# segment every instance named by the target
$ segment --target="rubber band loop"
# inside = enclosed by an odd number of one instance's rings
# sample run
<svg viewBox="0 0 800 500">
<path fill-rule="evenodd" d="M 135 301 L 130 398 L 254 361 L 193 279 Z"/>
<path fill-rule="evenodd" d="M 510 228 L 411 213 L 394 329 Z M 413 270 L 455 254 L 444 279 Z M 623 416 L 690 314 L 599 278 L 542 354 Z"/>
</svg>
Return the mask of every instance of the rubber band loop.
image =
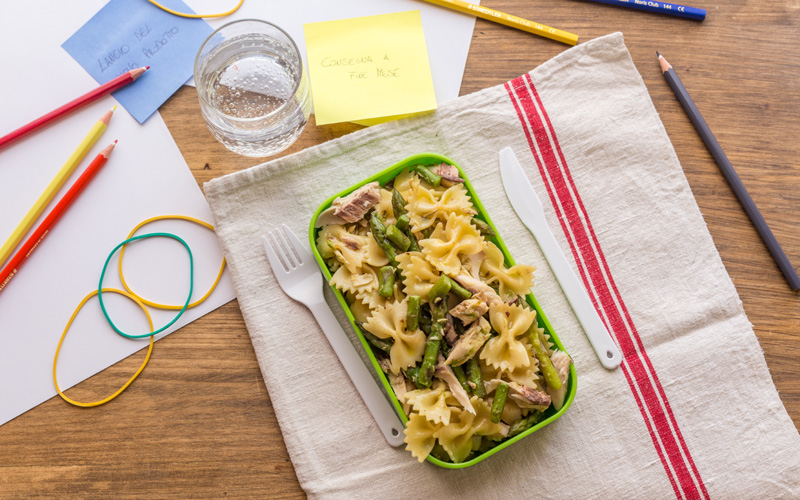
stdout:
<svg viewBox="0 0 800 500">
<path fill-rule="evenodd" d="M 117 333 L 124 337 L 134 339 L 138 338 L 151 337 L 162 332 L 174 324 L 182 315 L 188 307 L 193 291 L 193 258 L 191 250 L 187 243 L 179 237 L 170 233 L 151 233 L 129 238 L 116 246 L 109 255 L 103 267 L 98 287 L 98 296 L 101 309 L 108 322 Z M 102 294 L 103 290 L 102 285 L 109 264 L 114 254 L 124 245 L 131 242 L 152 237 L 166 237 L 174 239 L 183 244 L 189 254 L 190 264 L 190 283 L 189 292 L 185 303 L 178 313 L 169 323 L 155 331 L 139 335 L 128 334 L 121 331 L 114 323 L 111 319 L 105 307 Z"/>
<path fill-rule="evenodd" d="M 60 388 L 57 379 L 57 364 L 61 347 L 74 321 L 78 314 L 89 299 L 98 294 L 98 290 L 94 290 L 84 297 L 71 316 L 59 340 L 55 353 L 53 368 L 53 379 L 55 387 L 59 395 L 67 402 L 75 406 L 84 407 L 95 407 L 111 401 L 124 391 L 139 375 L 143 371 L 151 356 L 153 349 L 154 341 L 152 335 L 150 338 L 149 348 L 146 356 L 142 364 L 129 380 L 119 389 L 111 395 L 101 400 L 87 403 L 76 401 L 65 395 Z M 134 296 L 122 290 L 107 288 L 102 291 L 120 294 L 129 298 L 138 304 L 144 312 L 148 320 L 151 330 L 153 327 L 152 319 L 145 305 Z"/>
<path fill-rule="evenodd" d="M 177 310 L 181 309 L 181 305 L 170 305 L 157 303 L 146 299 L 134 292 L 126 282 L 123 271 L 122 264 L 126 245 L 123 245 L 120 251 L 119 263 L 118 266 L 119 274 L 122 284 L 126 291 L 148 306 L 160 309 L 173 310 Z M 201 220 L 192 217 L 180 215 L 164 215 L 150 218 L 138 224 L 129 234 L 128 238 L 132 237 L 137 231 L 147 224 L 160 220 L 185 220 L 205 227 L 213 232 L 215 227 Z M 219 272 L 214 282 L 206 294 L 196 301 L 188 305 L 188 308 L 192 308 L 204 302 L 213 292 L 216 288 L 223 274 L 226 264 L 225 258 L 223 258 Z"/>
<path fill-rule="evenodd" d="M 169 13 L 180 17 L 189 18 L 215 18 L 224 17 L 229 15 L 237 11 L 242 5 L 244 0 L 240 0 L 238 4 L 232 9 L 223 13 L 203 15 L 199 14 L 191 14 L 181 13 L 168 8 L 160 4 L 153 0 L 147 0 L 152 4 L 161 9 Z"/>
</svg>

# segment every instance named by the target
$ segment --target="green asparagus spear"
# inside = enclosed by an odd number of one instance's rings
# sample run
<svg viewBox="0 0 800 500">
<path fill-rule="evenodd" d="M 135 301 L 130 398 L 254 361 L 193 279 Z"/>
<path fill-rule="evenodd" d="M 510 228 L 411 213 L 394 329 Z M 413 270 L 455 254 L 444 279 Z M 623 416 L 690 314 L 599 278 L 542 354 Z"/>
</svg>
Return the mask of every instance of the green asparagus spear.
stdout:
<svg viewBox="0 0 800 500">
<path fill-rule="evenodd" d="M 406 205 L 406 201 L 398 190 L 394 188 L 392 195 L 392 206 L 394 215 L 397 220 L 403 215 L 407 214 Z"/>
<path fill-rule="evenodd" d="M 466 363 L 468 381 L 476 386 L 472 389 L 473 394 L 481 398 L 486 397 L 487 394 L 484 385 L 479 363 L 476 357 L 472 357 Z"/>
<path fill-rule="evenodd" d="M 370 344 L 388 354 L 393 344 L 393 339 L 381 339 L 376 336 L 364 328 L 362 323 L 358 322 L 356 324 L 361 332 Z"/>
<path fill-rule="evenodd" d="M 507 437 L 512 437 L 517 435 L 532 427 L 543 419 L 545 413 L 536 411 L 525 417 L 517 420 L 511 424 Z"/>
<path fill-rule="evenodd" d="M 405 232 L 406 236 L 409 238 L 410 244 L 408 250 L 409 251 L 413 252 L 417 252 L 421 251 L 416 238 L 413 234 L 409 228 Z"/>
<path fill-rule="evenodd" d="M 386 229 L 386 236 L 389 241 L 393 244 L 400 250 L 404 252 L 408 250 L 411 243 L 408 237 L 399 229 L 394 225 L 389 225 Z"/>
<path fill-rule="evenodd" d="M 404 232 L 408 229 L 408 225 L 411 224 L 411 219 L 408 218 L 408 215 L 401 215 L 394 224 L 394 225 L 398 227 L 396 228 Z"/>
<path fill-rule="evenodd" d="M 553 390 L 557 390 L 562 387 L 562 383 L 555 368 L 552 363 L 546 349 L 543 347 L 538 334 L 536 322 L 534 322 L 528 332 L 528 336 L 533 348 L 535 355 L 539 362 L 539 366 L 549 389 Z"/>
<path fill-rule="evenodd" d="M 438 187 L 441 183 L 442 178 L 438 175 L 434 173 L 428 168 L 422 165 L 418 165 L 414 167 L 414 169 L 420 177 L 433 187 Z"/>
<path fill-rule="evenodd" d="M 421 296 L 410 295 L 408 298 L 407 309 L 406 330 L 411 332 L 416 331 L 419 327 Z"/>
<path fill-rule="evenodd" d="M 439 280 L 435 283 L 429 291 L 428 296 L 429 300 L 431 304 L 435 304 L 437 301 L 437 299 L 445 297 L 449 292 L 451 288 L 451 282 L 450 278 L 445 275 L 442 275 Z"/>
<path fill-rule="evenodd" d="M 378 294 L 387 298 L 392 296 L 394 292 L 395 270 L 392 266 L 384 266 L 380 268 L 379 275 L 379 287 Z"/>
<path fill-rule="evenodd" d="M 420 372 L 419 379 L 420 383 L 426 386 L 430 386 L 437 361 L 441 344 L 443 337 L 443 324 L 440 320 L 444 319 L 447 310 L 446 291 L 442 295 L 432 296 L 429 292 L 429 297 L 431 301 L 431 330 L 427 340 L 423 360 L 420 366 Z M 438 304 L 435 303 L 435 299 L 440 299 Z"/>
<path fill-rule="evenodd" d="M 471 223 L 475 225 L 478 230 L 482 235 L 487 236 L 496 236 L 496 234 L 488 223 L 480 219 L 473 217 Z"/>
<path fill-rule="evenodd" d="M 419 376 L 420 368 L 417 366 L 412 366 L 407 368 L 405 372 L 408 379 L 412 381 L 417 388 L 418 389 L 423 389 L 427 388 L 419 383 Z"/>
<path fill-rule="evenodd" d="M 448 454 L 441 444 L 437 443 L 432 450 L 430 454 L 434 457 L 444 462 L 452 462 Z"/>
<path fill-rule="evenodd" d="M 393 267 L 397 267 L 398 264 L 395 258 L 397 253 L 395 249 L 386 238 L 386 228 L 384 224 L 374 211 L 370 219 L 370 227 L 372 234 L 378 245 L 384 252 L 390 263 Z"/>
<path fill-rule="evenodd" d="M 431 330 L 431 317 L 427 309 L 420 308 L 419 327 L 426 335 L 429 335 Z"/>
<path fill-rule="evenodd" d="M 471 394 L 472 390 L 468 383 L 467 378 L 463 370 L 462 366 L 450 366 L 463 389 L 468 393 L 466 394 Z"/>
<path fill-rule="evenodd" d="M 507 398 L 509 387 L 508 383 L 502 382 L 496 387 L 495 394 L 491 409 L 491 415 L 490 420 L 494 423 L 499 423 Z"/>
<path fill-rule="evenodd" d="M 395 223 L 398 229 L 405 232 L 409 226 L 410 222 L 410 218 L 406 215 L 401 215 L 403 216 L 398 217 Z"/>
<path fill-rule="evenodd" d="M 448 276 L 444 276 L 448 281 L 450 285 L 450 292 L 451 292 L 460 298 L 466 300 L 472 296 L 472 292 L 464 288 L 458 283 L 454 280 Z"/>
</svg>

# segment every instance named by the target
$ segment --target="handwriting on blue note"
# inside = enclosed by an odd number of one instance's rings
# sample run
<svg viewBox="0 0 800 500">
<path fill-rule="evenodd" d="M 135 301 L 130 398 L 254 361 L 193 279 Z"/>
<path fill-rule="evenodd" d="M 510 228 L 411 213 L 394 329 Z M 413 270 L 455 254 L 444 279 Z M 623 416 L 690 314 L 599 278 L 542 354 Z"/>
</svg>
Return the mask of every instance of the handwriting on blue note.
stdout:
<svg viewBox="0 0 800 500">
<path fill-rule="evenodd" d="M 148 66 L 152 67 L 134 83 L 123 88 L 113 94 L 119 103 L 141 124 L 150 116 L 183 84 L 192 77 L 194 58 L 203 41 L 213 30 L 204 20 L 182 18 L 166 12 L 143 0 L 111 0 L 61 46 L 100 84 L 104 83 L 130 70 Z M 182 0 L 168 0 L 161 2 L 167 7 L 180 12 L 193 12 Z"/>
</svg>

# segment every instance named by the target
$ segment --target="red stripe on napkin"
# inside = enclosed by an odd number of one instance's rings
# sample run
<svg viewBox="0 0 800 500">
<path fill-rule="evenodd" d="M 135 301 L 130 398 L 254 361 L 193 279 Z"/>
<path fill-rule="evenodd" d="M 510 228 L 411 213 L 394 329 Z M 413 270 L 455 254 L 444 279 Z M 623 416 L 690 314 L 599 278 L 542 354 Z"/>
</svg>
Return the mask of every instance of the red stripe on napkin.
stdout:
<svg viewBox="0 0 800 500">
<path fill-rule="evenodd" d="M 623 359 L 621 367 L 642 415 L 667 476 L 678 498 L 709 498 L 708 493 L 686 445 L 661 384 L 615 283 L 584 206 L 576 188 L 549 118 L 541 102 L 530 75 L 525 75 L 505 84 L 527 138 L 532 153 L 563 231 L 569 244 L 580 275 L 595 307 L 622 351 Z"/>
</svg>

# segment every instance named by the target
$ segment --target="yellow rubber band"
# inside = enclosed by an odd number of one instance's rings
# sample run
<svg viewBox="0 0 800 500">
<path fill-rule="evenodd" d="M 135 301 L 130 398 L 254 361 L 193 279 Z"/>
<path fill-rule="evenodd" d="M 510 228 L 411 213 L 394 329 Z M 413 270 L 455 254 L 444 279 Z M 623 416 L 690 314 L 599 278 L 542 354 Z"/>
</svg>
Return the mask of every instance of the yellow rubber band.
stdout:
<svg viewBox="0 0 800 500">
<path fill-rule="evenodd" d="M 189 18 L 215 18 L 224 17 L 229 15 L 237 11 L 242 5 L 244 0 L 240 0 L 238 4 L 232 9 L 223 13 L 202 15 L 203 14 L 191 14 L 181 13 L 168 8 L 160 4 L 153 0 L 148 0 L 150 3 L 167 12 L 180 17 Z"/>
<path fill-rule="evenodd" d="M 147 305 L 158 309 L 177 310 L 183 309 L 185 305 L 171 305 L 158 303 L 148 300 L 133 292 L 126 282 L 123 272 L 122 265 L 126 244 L 120 250 L 119 264 L 118 265 L 120 279 L 125 290 L 138 300 Z M 144 226 L 152 222 L 160 220 L 185 220 L 202 226 L 214 232 L 214 227 L 207 223 L 198 219 L 187 216 L 179 215 L 164 215 L 151 218 L 144 221 L 137 225 L 130 233 L 126 239 L 130 238 L 140 229 Z M 186 308 L 192 308 L 204 302 L 216 288 L 224 271 L 226 263 L 225 259 L 223 258 L 219 272 L 214 282 L 208 291 L 201 298 L 194 302 L 189 304 Z"/>
<path fill-rule="evenodd" d="M 142 364 L 129 380 L 119 389 L 107 398 L 98 401 L 86 403 L 76 401 L 70 398 L 63 393 L 60 388 L 57 381 L 57 364 L 60 351 L 64 340 L 73 322 L 78 314 L 89 299 L 98 294 L 98 290 L 94 290 L 84 297 L 71 316 L 58 343 L 54 358 L 53 371 L 53 379 L 55 387 L 59 395 L 67 402 L 73 405 L 81 407 L 93 407 L 101 405 L 110 401 L 123 392 L 138 376 L 143 370 L 147 364 L 151 356 L 153 349 L 154 341 L 152 335 L 150 338 L 149 348 L 146 356 Z M 153 324 L 152 319 L 147 309 L 143 303 L 133 295 L 118 289 L 107 288 L 102 290 L 105 293 L 117 293 L 129 298 L 138 304 L 142 309 L 147 317 L 152 332 Z"/>
</svg>

